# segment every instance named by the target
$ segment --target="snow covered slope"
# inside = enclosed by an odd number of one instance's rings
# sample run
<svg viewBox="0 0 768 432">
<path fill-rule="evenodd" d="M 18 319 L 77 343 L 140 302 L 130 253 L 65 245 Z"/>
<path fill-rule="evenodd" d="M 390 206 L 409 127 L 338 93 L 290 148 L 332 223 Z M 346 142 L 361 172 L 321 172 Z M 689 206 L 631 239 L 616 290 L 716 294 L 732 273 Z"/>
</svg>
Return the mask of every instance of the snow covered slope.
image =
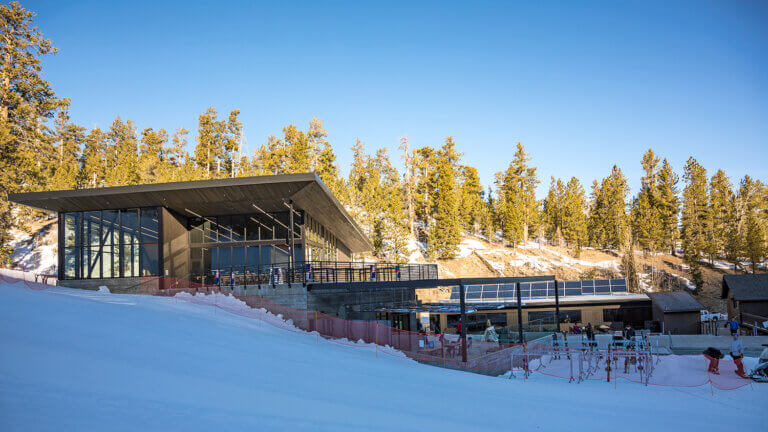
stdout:
<svg viewBox="0 0 768 432">
<path fill-rule="evenodd" d="M 527 381 L 489 377 L 421 365 L 410 360 L 378 354 L 372 348 L 338 345 L 307 334 L 295 333 L 207 307 L 167 298 L 108 294 L 59 288 L 33 292 L 19 284 L 0 283 L 0 430 L 4 431 L 269 430 L 442 430 L 608 430 L 637 431 L 727 430 L 738 424 L 740 430 L 757 430 L 765 425 L 768 386 L 755 384 L 754 390 L 712 391 L 708 387 L 684 389 L 650 387 L 620 382 L 617 387 L 600 382 L 572 383 L 538 375 Z"/>
</svg>

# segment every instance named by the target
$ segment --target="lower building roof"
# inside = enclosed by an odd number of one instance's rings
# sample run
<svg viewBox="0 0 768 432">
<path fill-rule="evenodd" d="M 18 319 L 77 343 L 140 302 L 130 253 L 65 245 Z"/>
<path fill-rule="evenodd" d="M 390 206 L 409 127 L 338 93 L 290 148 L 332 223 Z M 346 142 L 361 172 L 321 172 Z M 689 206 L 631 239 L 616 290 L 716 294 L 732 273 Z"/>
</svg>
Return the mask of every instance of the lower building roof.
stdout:
<svg viewBox="0 0 768 432">
<path fill-rule="evenodd" d="M 62 212 L 161 206 L 188 216 L 200 215 L 205 216 L 252 213 L 256 212 L 255 205 L 267 212 L 287 211 L 286 202 L 291 201 L 299 208 L 307 211 L 353 252 L 364 252 L 372 249 L 372 245 L 361 229 L 315 173 L 290 174 L 163 183 L 83 189 L 9 194 L 9 201 L 44 210 Z"/>
<path fill-rule="evenodd" d="M 677 291 L 675 292 L 662 292 L 650 293 L 648 294 L 653 304 L 659 307 L 664 312 L 699 312 L 705 307 L 695 299 L 690 293 L 682 291 Z"/>
<path fill-rule="evenodd" d="M 733 294 L 733 298 L 738 301 L 768 301 L 768 274 L 731 274 L 723 276 L 721 298 L 726 299 L 730 290 Z"/>
</svg>

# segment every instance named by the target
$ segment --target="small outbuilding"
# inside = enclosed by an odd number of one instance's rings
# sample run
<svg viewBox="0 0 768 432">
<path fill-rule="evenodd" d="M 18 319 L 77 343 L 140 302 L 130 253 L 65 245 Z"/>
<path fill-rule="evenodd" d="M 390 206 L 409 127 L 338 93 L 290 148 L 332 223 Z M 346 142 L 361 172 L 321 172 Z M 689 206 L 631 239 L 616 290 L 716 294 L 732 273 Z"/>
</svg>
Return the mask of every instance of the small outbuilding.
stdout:
<svg viewBox="0 0 768 432">
<path fill-rule="evenodd" d="M 727 308 L 729 319 L 735 317 L 742 323 L 762 323 L 765 317 L 768 317 L 768 274 L 730 274 L 723 276 L 721 298 L 727 300 Z"/>
<path fill-rule="evenodd" d="M 705 308 L 690 293 L 682 291 L 668 292 L 648 293 L 652 303 L 652 309 L 653 319 L 659 323 L 663 332 L 669 332 L 673 334 L 701 334 L 701 311 Z"/>
</svg>

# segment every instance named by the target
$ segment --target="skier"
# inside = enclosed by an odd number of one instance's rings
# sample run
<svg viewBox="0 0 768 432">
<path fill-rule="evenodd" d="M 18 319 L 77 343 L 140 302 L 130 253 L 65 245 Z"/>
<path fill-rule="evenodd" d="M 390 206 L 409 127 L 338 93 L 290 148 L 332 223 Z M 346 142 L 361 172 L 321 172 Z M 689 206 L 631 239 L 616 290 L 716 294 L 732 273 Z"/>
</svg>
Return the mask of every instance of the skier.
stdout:
<svg viewBox="0 0 768 432">
<path fill-rule="evenodd" d="M 739 331 L 740 326 L 738 322 L 734 316 L 729 323 L 730 331 L 732 335 L 738 333 Z"/>
<path fill-rule="evenodd" d="M 594 330 L 591 323 L 588 323 L 588 324 L 585 330 L 589 343 L 590 349 L 594 349 L 594 344 L 593 344 L 595 340 Z"/>
<path fill-rule="evenodd" d="M 633 339 L 635 335 L 635 331 L 633 327 L 629 324 L 625 327 L 624 331 L 624 335 L 623 335 L 626 341 L 626 345 L 628 349 L 633 349 L 634 347 L 634 343 Z"/>
<path fill-rule="evenodd" d="M 708 372 L 714 374 L 719 374 L 719 360 L 725 356 L 718 350 L 711 347 L 706 349 L 703 353 L 709 361 Z"/>
<path fill-rule="evenodd" d="M 743 361 L 742 363 L 744 346 L 742 341 L 739 337 L 738 333 L 733 333 L 733 339 L 731 343 L 731 349 L 730 354 L 733 359 L 736 366 L 736 374 L 743 378 L 748 378 L 744 368 Z"/>
</svg>

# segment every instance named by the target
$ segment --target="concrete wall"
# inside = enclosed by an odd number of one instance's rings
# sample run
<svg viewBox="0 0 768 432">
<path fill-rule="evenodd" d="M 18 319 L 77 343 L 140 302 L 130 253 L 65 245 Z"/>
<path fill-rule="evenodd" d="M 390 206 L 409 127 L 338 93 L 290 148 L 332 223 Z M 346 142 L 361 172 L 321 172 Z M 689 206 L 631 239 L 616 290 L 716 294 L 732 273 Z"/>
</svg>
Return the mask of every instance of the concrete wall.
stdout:
<svg viewBox="0 0 768 432">
<path fill-rule="evenodd" d="M 105 286 L 113 293 L 126 293 L 137 294 L 159 288 L 159 278 L 127 277 L 129 278 L 86 279 L 76 280 L 59 280 L 57 285 L 65 287 L 92 290 L 98 290 L 100 286 Z"/>
</svg>

